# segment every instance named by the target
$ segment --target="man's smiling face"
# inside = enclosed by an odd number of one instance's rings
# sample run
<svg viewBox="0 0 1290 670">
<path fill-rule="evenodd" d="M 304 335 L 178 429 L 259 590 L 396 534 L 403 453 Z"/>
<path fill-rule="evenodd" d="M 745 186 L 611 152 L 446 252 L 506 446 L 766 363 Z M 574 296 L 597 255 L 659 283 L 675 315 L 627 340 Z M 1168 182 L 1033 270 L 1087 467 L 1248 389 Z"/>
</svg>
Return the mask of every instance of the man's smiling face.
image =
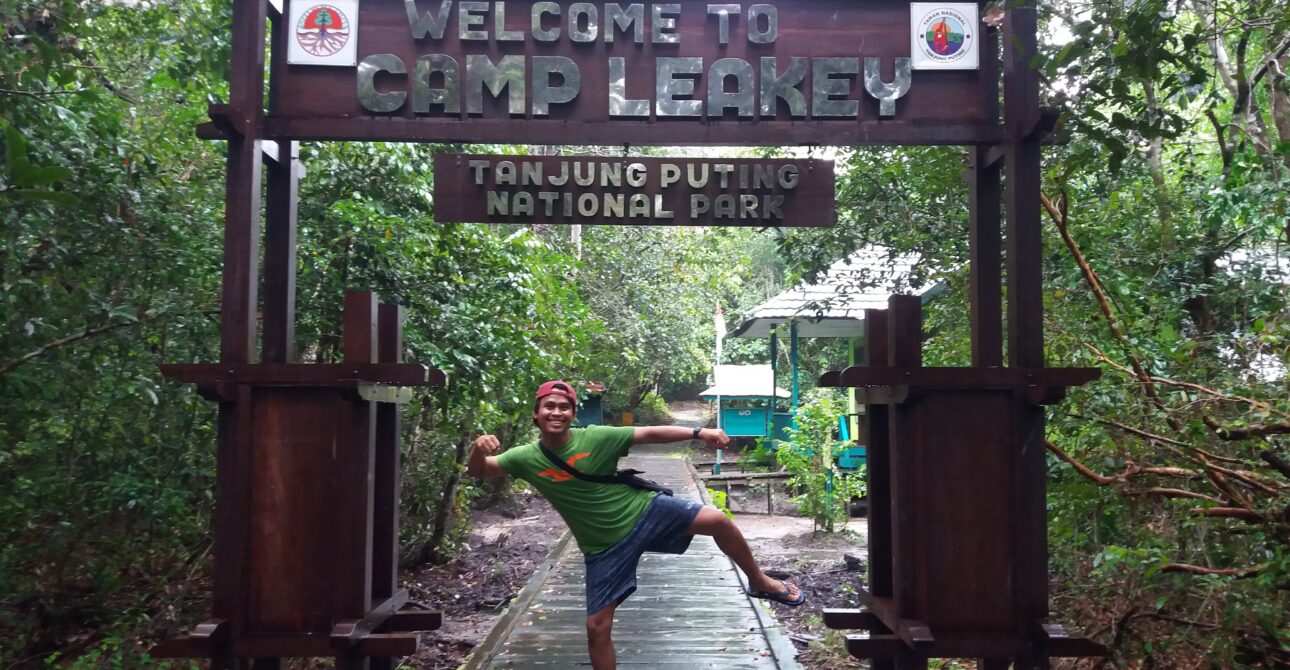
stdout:
<svg viewBox="0 0 1290 670">
<path fill-rule="evenodd" d="M 539 429 L 543 434 L 555 434 L 567 431 L 571 426 L 574 414 L 574 406 L 569 399 L 559 395 L 551 394 L 539 399 L 537 408 L 533 415 Z"/>
</svg>

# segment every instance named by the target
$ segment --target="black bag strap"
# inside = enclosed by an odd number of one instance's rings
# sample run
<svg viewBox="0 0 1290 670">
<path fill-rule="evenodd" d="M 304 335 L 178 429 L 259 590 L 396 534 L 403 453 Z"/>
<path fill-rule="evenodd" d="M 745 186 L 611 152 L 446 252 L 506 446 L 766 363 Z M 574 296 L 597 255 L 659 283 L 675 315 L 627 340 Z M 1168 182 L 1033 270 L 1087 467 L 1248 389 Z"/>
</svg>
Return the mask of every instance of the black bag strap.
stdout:
<svg viewBox="0 0 1290 670">
<path fill-rule="evenodd" d="M 633 469 L 618 470 L 614 476 L 602 475 L 594 475 L 581 472 L 567 463 L 539 440 L 538 445 L 548 460 L 564 471 L 579 479 L 593 483 L 612 484 L 620 484 L 643 490 L 655 491 L 672 497 L 673 491 L 652 481 L 639 477 L 644 472 Z"/>
</svg>

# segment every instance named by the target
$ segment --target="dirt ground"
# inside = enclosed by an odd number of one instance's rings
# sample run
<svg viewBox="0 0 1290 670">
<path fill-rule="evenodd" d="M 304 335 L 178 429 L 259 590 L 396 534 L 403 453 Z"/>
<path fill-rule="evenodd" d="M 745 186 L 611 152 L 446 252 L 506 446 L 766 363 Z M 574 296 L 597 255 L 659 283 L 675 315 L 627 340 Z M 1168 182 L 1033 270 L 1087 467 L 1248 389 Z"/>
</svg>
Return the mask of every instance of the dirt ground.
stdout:
<svg viewBox="0 0 1290 670">
<path fill-rule="evenodd" d="M 564 531 L 564 524 L 545 500 L 526 492 L 504 506 L 474 512 L 468 548 L 449 564 L 427 567 L 405 577 L 413 599 L 444 611 L 445 627 L 426 636 L 420 655 L 404 662 L 421 670 L 455 669 L 489 631 Z M 864 556 L 864 519 L 854 519 L 844 531 L 830 535 L 813 533 L 811 520 L 787 515 L 741 514 L 735 518 L 764 567 L 774 575 L 794 580 L 807 594 L 807 605 L 797 608 L 774 605 L 776 617 L 799 650 L 798 662 L 805 668 L 860 667 L 841 651 L 839 637 L 824 630 L 820 618 L 821 608 L 856 606 L 854 586 L 862 579 L 861 566 L 844 558 Z M 765 491 L 744 492 L 737 487 L 731 492 L 737 501 L 747 498 L 746 507 L 765 510 Z"/>
<path fill-rule="evenodd" d="M 442 565 L 426 566 L 404 577 L 412 599 L 444 613 L 444 627 L 423 637 L 422 649 L 415 658 L 404 659 L 404 663 L 420 670 L 445 670 L 457 668 L 476 645 L 483 640 L 566 529 L 565 524 L 545 500 L 530 492 L 522 492 L 506 503 L 471 513 L 471 531 L 465 547 L 453 561 Z"/>
</svg>

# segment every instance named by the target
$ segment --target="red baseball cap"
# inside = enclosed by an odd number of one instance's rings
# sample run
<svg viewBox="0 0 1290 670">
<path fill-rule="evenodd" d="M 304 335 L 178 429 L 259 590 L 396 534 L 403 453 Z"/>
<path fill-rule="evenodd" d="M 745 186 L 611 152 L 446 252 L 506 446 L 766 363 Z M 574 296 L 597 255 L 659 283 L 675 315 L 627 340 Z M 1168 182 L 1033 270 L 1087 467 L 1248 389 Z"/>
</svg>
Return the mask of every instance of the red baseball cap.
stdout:
<svg viewBox="0 0 1290 670">
<path fill-rule="evenodd" d="M 540 386 L 536 394 L 535 400 L 539 400 L 548 395 L 558 395 L 567 399 L 576 406 L 577 398 L 576 392 L 571 385 L 563 381 L 556 380 L 552 380 L 544 383 Z"/>
</svg>

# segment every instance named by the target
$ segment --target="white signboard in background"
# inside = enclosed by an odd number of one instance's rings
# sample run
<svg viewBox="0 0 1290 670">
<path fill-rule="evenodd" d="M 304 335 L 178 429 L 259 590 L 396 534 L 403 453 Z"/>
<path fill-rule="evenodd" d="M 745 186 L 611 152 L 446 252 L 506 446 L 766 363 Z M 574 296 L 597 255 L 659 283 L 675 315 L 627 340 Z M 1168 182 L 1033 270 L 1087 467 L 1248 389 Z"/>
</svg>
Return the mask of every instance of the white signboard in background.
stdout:
<svg viewBox="0 0 1290 670">
<path fill-rule="evenodd" d="M 356 66 L 356 56 L 358 8 L 358 0 L 302 0 L 290 3 L 288 63 L 293 64 L 340 66 Z"/>
<path fill-rule="evenodd" d="M 978 33 L 981 29 L 977 3 L 928 3 L 916 2 L 911 4 L 911 44 L 912 66 L 914 70 L 974 70 L 979 68 Z"/>
</svg>

